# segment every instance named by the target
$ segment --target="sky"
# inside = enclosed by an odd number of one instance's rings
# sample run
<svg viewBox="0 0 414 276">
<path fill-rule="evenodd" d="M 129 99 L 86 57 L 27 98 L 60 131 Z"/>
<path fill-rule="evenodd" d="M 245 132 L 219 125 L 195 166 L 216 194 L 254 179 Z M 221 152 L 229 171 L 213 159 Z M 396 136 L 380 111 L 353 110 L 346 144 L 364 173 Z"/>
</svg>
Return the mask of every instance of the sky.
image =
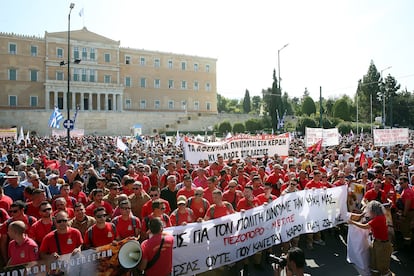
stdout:
<svg viewBox="0 0 414 276">
<path fill-rule="evenodd" d="M 272 86 L 273 70 L 280 66 L 281 88 L 291 97 L 302 97 L 306 87 L 314 101 L 318 100 L 321 86 L 323 98 L 338 98 L 345 94 L 354 97 L 358 81 L 367 73 L 370 62 L 374 61 L 378 71 L 391 67 L 383 72 L 384 77 L 391 73 L 404 90 L 414 91 L 414 16 L 414 1 L 408 0 L 335 0 L 175 0 L 20 0 L 10 1 L 0 0 L 0 32 L 44 36 L 45 31 L 52 32 L 66 31 L 70 2 L 76 3 L 71 15 L 71 31 L 86 27 L 91 31 L 120 42 L 122 47 L 126 47 L 208 57 L 217 59 L 217 92 L 230 99 L 243 98 L 247 89 L 251 96 L 260 95 L 262 90 Z M 83 8 L 83 17 L 78 15 Z"/>
</svg>

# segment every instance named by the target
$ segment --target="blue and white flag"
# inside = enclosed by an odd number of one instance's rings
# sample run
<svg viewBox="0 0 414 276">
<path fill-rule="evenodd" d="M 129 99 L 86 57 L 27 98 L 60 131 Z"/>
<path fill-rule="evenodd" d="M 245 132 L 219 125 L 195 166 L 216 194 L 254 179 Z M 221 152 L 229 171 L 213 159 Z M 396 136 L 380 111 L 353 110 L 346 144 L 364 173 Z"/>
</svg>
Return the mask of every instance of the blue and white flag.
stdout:
<svg viewBox="0 0 414 276">
<path fill-rule="evenodd" d="M 75 125 L 78 113 L 79 109 L 80 111 L 80 106 L 78 105 L 77 104 L 73 119 L 73 123 L 75 127 Z"/>
<path fill-rule="evenodd" d="M 51 115 L 49 120 L 48 125 L 51 128 L 60 128 L 59 123 L 60 125 L 60 122 L 63 118 L 63 114 L 59 111 L 58 107 L 55 107 L 55 108 Z"/>
</svg>

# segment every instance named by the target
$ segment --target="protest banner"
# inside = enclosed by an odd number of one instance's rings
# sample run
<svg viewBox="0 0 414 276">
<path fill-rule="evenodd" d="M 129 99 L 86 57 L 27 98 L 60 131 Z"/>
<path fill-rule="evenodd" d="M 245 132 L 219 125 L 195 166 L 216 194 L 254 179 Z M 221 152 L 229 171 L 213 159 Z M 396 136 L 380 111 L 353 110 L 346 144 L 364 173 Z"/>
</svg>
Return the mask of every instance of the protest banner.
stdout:
<svg viewBox="0 0 414 276">
<path fill-rule="evenodd" d="M 374 140 L 374 145 L 377 146 L 391 146 L 401 144 L 408 144 L 409 142 L 409 135 L 408 128 L 395 128 L 391 129 L 375 129 L 373 130 Z"/>
<path fill-rule="evenodd" d="M 16 138 L 17 136 L 17 128 L 4 128 L 0 129 L 0 138 Z"/>
<path fill-rule="evenodd" d="M 327 129 L 317 128 L 306 128 L 305 131 L 305 147 L 309 147 L 315 144 L 321 139 L 322 139 L 322 146 L 324 147 L 338 145 L 339 143 L 339 135 L 338 128 Z"/>
<path fill-rule="evenodd" d="M 228 160 L 231 158 L 234 160 L 238 159 L 243 160 L 249 156 L 253 158 L 261 158 L 266 154 L 270 156 L 277 154 L 285 158 L 288 154 L 289 146 L 289 134 L 274 135 L 266 134 L 253 136 L 249 135 L 237 135 L 223 141 L 207 143 L 196 141 L 186 136 L 183 143 L 185 159 L 189 160 L 191 164 L 198 164 L 200 159 L 207 159 L 210 163 L 216 161 L 219 154 L 223 156 L 224 160 Z"/>
<path fill-rule="evenodd" d="M 336 188 L 306 190 L 284 195 L 272 202 L 252 209 L 201 223 L 192 223 L 185 226 L 172 227 L 164 230 L 174 236 L 173 267 L 173 276 L 192 275 L 233 263 L 272 246 L 282 243 L 302 234 L 313 233 L 330 228 L 345 222 L 347 213 L 346 201 L 347 197 L 347 186 L 335 187 Z"/>
<path fill-rule="evenodd" d="M 84 129 L 74 129 L 70 131 L 70 137 L 75 138 L 83 137 L 84 135 Z M 52 136 L 65 137 L 67 136 L 67 130 L 60 130 L 52 129 Z"/>
</svg>

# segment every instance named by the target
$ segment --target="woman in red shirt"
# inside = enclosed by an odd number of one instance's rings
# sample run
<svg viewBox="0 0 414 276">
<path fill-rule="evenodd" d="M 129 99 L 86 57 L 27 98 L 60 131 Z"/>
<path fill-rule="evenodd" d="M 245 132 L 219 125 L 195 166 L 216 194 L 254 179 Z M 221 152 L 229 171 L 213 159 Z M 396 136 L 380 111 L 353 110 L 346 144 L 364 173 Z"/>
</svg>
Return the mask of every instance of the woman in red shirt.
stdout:
<svg viewBox="0 0 414 276">
<path fill-rule="evenodd" d="M 388 237 L 388 229 L 386 221 L 385 212 L 384 208 L 380 202 L 374 200 L 369 202 L 366 206 L 366 214 L 370 219 L 368 223 L 363 223 L 358 221 L 363 217 L 364 214 L 358 214 L 352 213 L 349 222 L 351 224 L 353 224 L 363 229 L 370 229 L 372 233 L 374 240 L 370 248 L 370 264 L 371 272 L 376 273 L 375 275 L 391 275 L 390 268 L 390 260 L 393 249 Z"/>
</svg>

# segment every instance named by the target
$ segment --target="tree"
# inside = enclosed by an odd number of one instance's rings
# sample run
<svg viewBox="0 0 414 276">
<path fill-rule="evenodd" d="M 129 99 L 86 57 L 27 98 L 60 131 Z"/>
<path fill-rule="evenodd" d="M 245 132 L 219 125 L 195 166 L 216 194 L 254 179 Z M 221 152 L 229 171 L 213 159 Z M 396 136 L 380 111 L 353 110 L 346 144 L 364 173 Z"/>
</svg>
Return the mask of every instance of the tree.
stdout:
<svg viewBox="0 0 414 276">
<path fill-rule="evenodd" d="M 249 112 L 250 114 L 251 108 L 251 101 L 249 93 L 249 92 L 246 88 L 245 95 L 243 101 L 243 109 L 244 113 L 248 114 Z"/>
<path fill-rule="evenodd" d="M 276 72 L 274 69 L 273 74 L 273 79 L 272 88 L 268 88 L 267 90 L 262 90 L 263 97 L 264 101 L 266 104 L 266 109 L 268 113 L 271 118 L 272 125 L 272 129 L 276 127 L 278 122 L 277 119 L 276 111 L 278 107 L 278 97 L 280 101 L 280 94 L 278 94 L 278 84 L 276 76 Z"/>
<path fill-rule="evenodd" d="M 372 98 L 372 113 L 374 117 L 382 114 L 381 103 L 380 78 L 380 74 L 377 69 L 372 59 L 368 69 L 367 74 L 363 76 L 362 80 L 358 80 L 358 87 L 356 96 L 359 97 L 358 102 L 359 114 L 359 118 L 361 118 L 361 121 L 370 122 L 371 118 L 371 107 L 370 103 Z"/>
<path fill-rule="evenodd" d="M 313 100 L 310 96 L 304 96 L 302 106 L 302 113 L 307 115 L 309 116 L 316 113 L 316 108 L 315 104 Z"/>
<path fill-rule="evenodd" d="M 227 99 L 221 95 L 217 93 L 217 109 L 219 113 L 223 112 L 227 112 L 227 105 L 228 99 Z"/>
<path fill-rule="evenodd" d="M 245 122 L 245 126 L 247 131 L 252 132 L 256 132 L 258 130 L 262 130 L 263 128 L 263 124 L 260 120 L 254 119 L 250 119 L 246 121 Z"/>
<path fill-rule="evenodd" d="M 325 112 L 328 117 L 333 117 L 333 107 L 335 103 L 335 100 L 334 100 L 330 98 L 331 99 L 326 100 L 325 107 L 326 105 Z"/>
<path fill-rule="evenodd" d="M 345 120 L 343 121 L 347 121 L 350 120 L 349 107 L 348 103 L 345 98 L 341 98 L 335 102 L 333 109 L 333 115 L 335 118 L 339 118 Z"/>
<path fill-rule="evenodd" d="M 252 99 L 252 111 L 256 114 L 260 114 L 260 110 L 262 102 L 262 100 L 260 96 L 253 96 Z"/>
<path fill-rule="evenodd" d="M 226 121 L 225 121 L 221 123 L 218 128 L 219 132 L 219 133 L 226 134 L 226 133 L 231 131 L 232 129 L 230 122 Z"/>
<path fill-rule="evenodd" d="M 233 133 L 244 133 L 245 131 L 245 127 L 243 123 L 235 123 L 233 126 Z"/>
<path fill-rule="evenodd" d="M 393 126 L 393 101 L 397 95 L 397 92 L 400 88 L 400 86 L 395 79 L 389 73 L 384 82 L 381 83 L 381 90 L 383 91 L 385 98 L 385 103 L 388 103 L 388 112 L 385 112 L 386 116 L 386 122 L 384 123 L 389 123 L 390 126 Z"/>
</svg>

